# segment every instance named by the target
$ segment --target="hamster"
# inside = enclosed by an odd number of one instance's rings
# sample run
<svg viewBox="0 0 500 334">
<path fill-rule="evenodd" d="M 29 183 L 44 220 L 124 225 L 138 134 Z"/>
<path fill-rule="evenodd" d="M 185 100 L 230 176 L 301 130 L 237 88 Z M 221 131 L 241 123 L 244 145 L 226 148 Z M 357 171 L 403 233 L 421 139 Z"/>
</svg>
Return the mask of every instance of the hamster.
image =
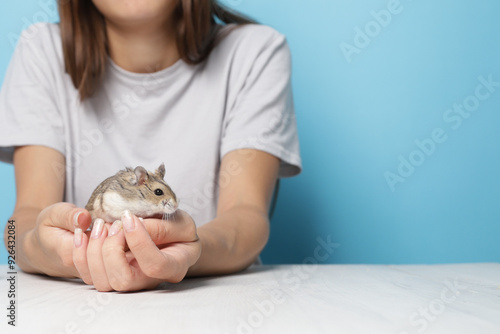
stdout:
<svg viewBox="0 0 500 334">
<path fill-rule="evenodd" d="M 144 218 L 161 216 L 163 220 L 170 214 L 174 213 L 178 207 L 178 200 L 175 194 L 169 186 L 164 180 L 165 172 L 165 167 L 163 162 L 154 173 L 148 172 L 144 167 L 139 166 L 134 169 L 128 167 L 103 181 L 93 192 L 85 208 L 91 215 L 93 223 L 98 218 L 102 219 L 106 222 L 113 222 L 120 219 L 125 210 L 129 210 L 132 214 Z"/>
</svg>

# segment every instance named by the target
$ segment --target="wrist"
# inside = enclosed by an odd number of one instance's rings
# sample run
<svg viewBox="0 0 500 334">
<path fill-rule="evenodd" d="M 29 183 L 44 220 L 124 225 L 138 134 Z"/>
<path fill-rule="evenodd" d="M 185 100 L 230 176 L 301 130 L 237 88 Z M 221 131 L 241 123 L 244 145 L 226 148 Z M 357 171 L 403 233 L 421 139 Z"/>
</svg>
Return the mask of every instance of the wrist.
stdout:
<svg viewBox="0 0 500 334">
<path fill-rule="evenodd" d="M 32 260 L 34 245 L 33 230 L 28 230 L 19 237 L 18 247 L 15 247 L 18 249 L 16 259 L 16 263 L 23 271 L 31 273 L 42 273 Z"/>
<path fill-rule="evenodd" d="M 185 277 L 189 277 L 200 276 L 200 263 L 201 261 L 204 248 L 203 241 L 204 239 L 201 238 L 198 233 L 198 242 L 200 246 L 200 255 L 195 263 L 189 267 L 186 273 Z"/>
</svg>

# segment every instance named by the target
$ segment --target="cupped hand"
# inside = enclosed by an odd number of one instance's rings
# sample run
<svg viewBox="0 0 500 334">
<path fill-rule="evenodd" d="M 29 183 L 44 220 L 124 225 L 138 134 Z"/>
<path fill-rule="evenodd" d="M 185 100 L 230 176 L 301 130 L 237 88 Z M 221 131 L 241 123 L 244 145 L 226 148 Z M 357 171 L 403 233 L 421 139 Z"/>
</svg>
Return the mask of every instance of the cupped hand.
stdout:
<svg viewBox="0 0 500 334">
<path fill-rule="evenodd" d="M 189 268 L 199 259 L 201 252 L 201 244 L 196 233 L 196 226 L 190 215 L 178 209 L 172 220 L 150 219 L 140 219 L 128 212 L 124 213 L 121 220 L 117 220 L 112 224 L 106 224 L 100 219 L 96 220 L 90 237 L 80 230 L 75 231 L 75 240 L 73 252 L 73 261 L 81 277 L 85 283 L 94 285 L 98 291 L 133 291 L 154 288 L 163 282 L 179 283 L 185 276 Z"/>
<path fill-rule="evenodd" d="M 24 241 L 24 248 L 31 265 L 37 272 L 59 277 L 79 277 L 79 274 L 74 264 L 72 255 L 73 251 L 73 244 L 74 236 L 73 232 L 77 226 L 86 231 L 91 222 L 90 214 L 86 210 L 69 203 L 56 203 L 42 210 L 37 217 L 35 228 L 27 232 Z"/>
</svg>

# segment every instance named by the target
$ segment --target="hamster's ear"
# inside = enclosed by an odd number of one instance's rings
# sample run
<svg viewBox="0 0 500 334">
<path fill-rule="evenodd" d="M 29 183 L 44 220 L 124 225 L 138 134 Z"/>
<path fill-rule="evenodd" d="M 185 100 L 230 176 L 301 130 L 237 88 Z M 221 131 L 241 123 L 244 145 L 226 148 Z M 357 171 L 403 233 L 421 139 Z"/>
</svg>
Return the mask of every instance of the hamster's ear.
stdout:
<svg viewBox="0 0 500 334">
<path fill-rule="evenodd" d="M 161 179 L 164 179 L 165 173 L 165 166 L 163 162 L 158 168 L 156 171 L 156 174 L 160 176 Z"/>
<path fill-rule="evenodd" d="M 141 166 L 139 166 L 135 168 L 134 171 L 136 177 L 137 185 L 143 185 L 148 179 L 148 174 L 145 168 Z"/>
</svg>

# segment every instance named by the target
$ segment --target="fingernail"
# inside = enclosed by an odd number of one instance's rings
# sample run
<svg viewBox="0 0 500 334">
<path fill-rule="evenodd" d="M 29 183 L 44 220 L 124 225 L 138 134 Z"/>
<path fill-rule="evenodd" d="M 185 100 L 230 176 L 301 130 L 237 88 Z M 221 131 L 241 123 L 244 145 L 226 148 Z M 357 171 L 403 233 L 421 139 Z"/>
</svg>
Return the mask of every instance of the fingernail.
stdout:
<svg viewBox="0 0 500 334">
<path fill-rule="evenodd" d="M 94 225 L 91 234 L 91 238 L 96 239 L 100 237 L 104 224 L 104 220 L 98 218 L 94 221 Z"/>
<path fill-rule="evenodd" d="M 75 227 L 79 227 L 79 223 L 78 221 L 79 217 L 83 212 L 82 211 L 78 212 L 78 213 L 74 215 L 74 225 Z"/>
<path fill-rule="evenodd" d="M 116 234 L 121 230 L 123 225 L 121 221 L 120 220 L 116 220 L 111 226 L 109 231 L 108 236 L 112 236 Z"/>
<path fill-rule="evenodd" d="M 123 227 L 127 232 L 132 231 L 135 229 L 135 223 L 133 219 L 129 210 L 125 210 L 122 216 Z"/>
<path fill-rule="evenodd" d="M 82 229 L 78 228 L 77 227 L 74 231 L 74 246 L 77 248 L 81 246 L 83 232 Z"/>
</svg>

